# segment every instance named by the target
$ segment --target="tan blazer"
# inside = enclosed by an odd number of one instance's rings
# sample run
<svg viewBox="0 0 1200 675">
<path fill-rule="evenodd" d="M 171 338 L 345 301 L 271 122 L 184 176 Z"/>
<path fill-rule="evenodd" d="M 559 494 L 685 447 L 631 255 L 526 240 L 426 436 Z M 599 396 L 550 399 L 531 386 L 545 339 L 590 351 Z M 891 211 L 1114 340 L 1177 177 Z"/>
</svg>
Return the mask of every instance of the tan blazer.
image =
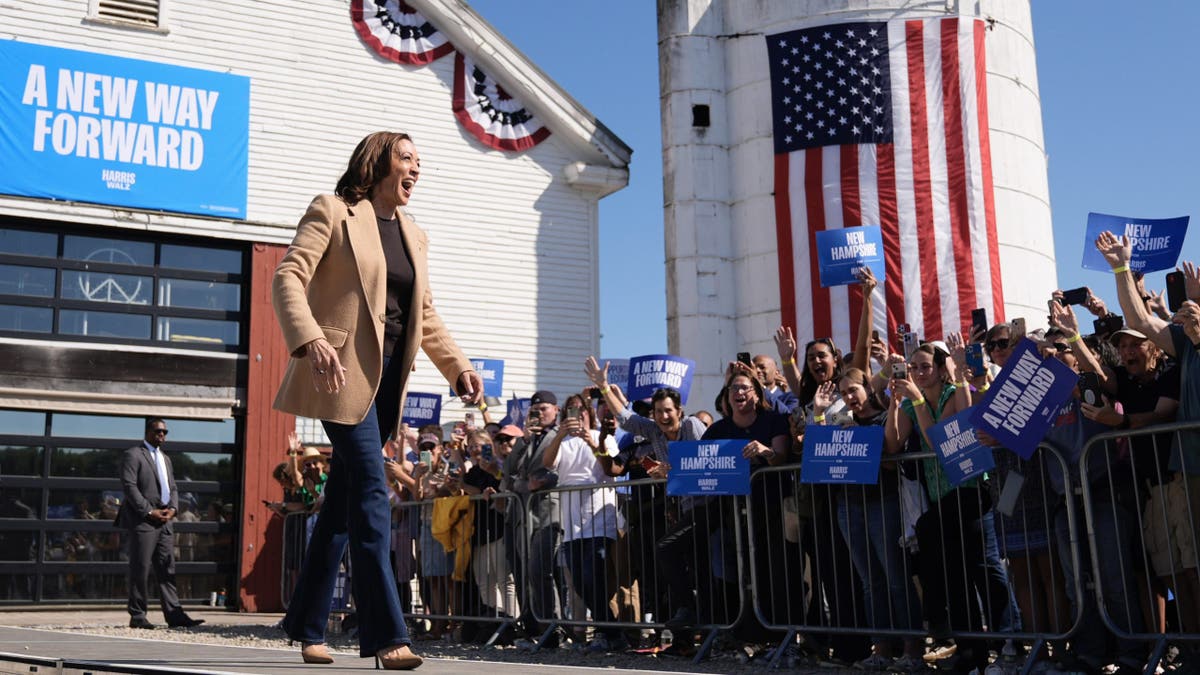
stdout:
<svg viewBox="0 0 1200 675">
<path fill-rule="evenodd" d="M 334 195 L 320 195 L 314 199 L 298 226 L 294 240 L 274 273 L 271 298 L 291 357 L 273 407 L 300 416 L 348 424 L 361 422 L 370 408 L 381 378 L 386 296 L 386 266 L 373 207 L 366 199 L 350 206 Z M 415 269 L 412 302 L 402 340 L 396 346 L 391 358 L 401 358 L 404 372 L 412 370 L 418 348 L 422 348 L 449 383 L 454 387 L 460 375 L 472 366 L 447 331 L 434 306 L 428 285 L 427 236 L 409 217 L 397 210 L 402 238 Z M 346 386 L 337 394 L 320 393 L 314 386 L 305 345 L 322 336 L 335 348 L 346 373 Z M 408 383 L 406 377 L 400 395 L 401 410 Z"/>
</svg>

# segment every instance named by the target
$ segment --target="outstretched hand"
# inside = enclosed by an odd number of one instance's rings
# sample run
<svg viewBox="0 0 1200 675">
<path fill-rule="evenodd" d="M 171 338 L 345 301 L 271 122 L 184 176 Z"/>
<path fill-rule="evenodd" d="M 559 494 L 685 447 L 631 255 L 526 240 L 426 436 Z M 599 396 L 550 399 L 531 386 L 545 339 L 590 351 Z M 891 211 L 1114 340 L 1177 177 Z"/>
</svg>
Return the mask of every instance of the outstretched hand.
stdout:
<svg viewBox="0 0 1200 675">
<path fill-rule="evenodd" d="M 1112 268 L 1127 266 L 1131 259 L 1132 253 L 1132 245 L 1127 235 L 1119 238 L 1111 232 L 1105 231 L 1098 236 L 1095 242 L 1096 247 Z"/>
<path fill-rule="evenodd" d="M 606 361 L 602 368 L 599 364 L 597 360 L 594 356 L 589 356 L 585 362 L 585 372 L 592 383 L 596 386 L 602 388 L 607 385 L 607 376 L 610 363 Z"/>
<path fill-rule="evenodd" d="M 779 355 L 784 362 L 794 359 L 797 352 L 797 344 L 791 328 L 786 326 L 781 326 L 775 332 L 774 339 Z"/>
</svg>

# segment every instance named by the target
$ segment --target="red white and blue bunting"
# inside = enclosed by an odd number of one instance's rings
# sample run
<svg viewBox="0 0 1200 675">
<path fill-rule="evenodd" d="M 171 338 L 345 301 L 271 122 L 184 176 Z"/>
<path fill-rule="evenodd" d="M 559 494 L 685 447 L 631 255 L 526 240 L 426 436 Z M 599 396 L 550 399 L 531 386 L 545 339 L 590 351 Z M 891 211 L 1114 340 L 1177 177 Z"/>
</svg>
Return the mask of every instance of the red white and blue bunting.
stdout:
<svg viewBox="0 0 1200 675">
<path fill-rule="evenodd" d="M 470 133 L 487 146 L 498 150 L 517 151 L 526 150 L 535 146 L 550 135 L 550 130 L 516 99 L 509 94 L 493 79 L 476 66 L 461 52 L 457 52 L 455 58 L 455 73 L 452 106 L 455 115 L 459 121 Z"/>
<path fill-rule="evenodd" d="M 382 57 L 405 65 L 422 65 L 430 63 L 455 49 L 446 36 L 436 28 L 422 15 L 402 0 L 351 0 L 351 12 L 353 23 L 362 40 Z"/>
</svg>

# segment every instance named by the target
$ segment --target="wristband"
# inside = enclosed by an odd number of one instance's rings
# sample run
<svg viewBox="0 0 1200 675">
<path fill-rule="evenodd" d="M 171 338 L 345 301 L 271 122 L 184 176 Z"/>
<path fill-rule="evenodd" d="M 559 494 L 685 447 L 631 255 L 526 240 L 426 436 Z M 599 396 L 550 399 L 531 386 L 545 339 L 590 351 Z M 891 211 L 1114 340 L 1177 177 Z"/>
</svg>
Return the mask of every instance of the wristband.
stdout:
<svg viewBox="0 0 1200 675">
<path fill-rule="evenodd" d="M 988 391 L 990 387 L 990 383 L 986 383 L 982 386 L 977 388 L 977 391 L 981 393 Z"/>
<path fill-rule="evenodd" d="M 922 396 L 922 398 L 912 400 L 911 402 L 914 408 L 918 406 L 922 406 L 926 404 L 926 400 Z"/>
<path fill-rule="evenodd" d="M 885 380 L 886 382 L 889 378 L 883 373 L 882 369 L 881 371 L 877 372 L 874 376 Z"/>
<path fill-rule="evenodd" d="M 784 361 L 783 364 L 785 366 L 791 366 L 796 364 L 794 357 L 793 358 L 789 358 Z"/>
<path fill-rule="evenodd" d="M 481 401 L 478 407 L 479 411 L 482 412 L 486 412 L 488 409 L 486 402 Z"/>
<path fill-rule="evenodd" d="M 1129 271 L 1129 265 L 1123 265 L 1118 267 L 1113 268 L 1112 271 L 1114 274 L 1118 274 Z"/>
<path fill-rule="evenodd" d="M 606 395 L 608 394 L 610 389 L 608 384 L 607 386 L 607 384 L 600 388 L 600 391 L 602 395 Z"/>
<path fill-rule="evenodd" d="M 1078 333 L 1066 339 L 1068 343 L 1073 343 L 1078 342 L 1081 338 L 1081 337 Z"/>
<path fill-rule="evenodd" d="M 965 379 L 960 382 L 954 382 L 955 386 L 960 388 L 967 387 L 970 383 Z"/>
<path fill-rule="evenodd" d="M 814 416 L 814 422 L 818 424 L 822 424 L 824 423 L 826 418 L 824 414 L 820 414 L 822 415 L 818 415 Z"/>
</svg>

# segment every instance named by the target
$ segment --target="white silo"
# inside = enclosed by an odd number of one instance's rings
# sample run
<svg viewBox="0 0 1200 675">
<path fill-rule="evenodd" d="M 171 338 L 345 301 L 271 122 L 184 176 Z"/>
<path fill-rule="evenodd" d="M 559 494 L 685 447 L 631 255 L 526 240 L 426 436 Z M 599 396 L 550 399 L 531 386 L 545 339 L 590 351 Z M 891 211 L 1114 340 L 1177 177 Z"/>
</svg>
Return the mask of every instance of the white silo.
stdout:
<svg viewBox="0 0 1200 675">
<path fill-rule="evenodd" d="M 978 133 L 990 146 L 994 244 L 963 235 L 981 257 L 995 253 L 1003 290 L 1003 303 L 989 310 L 989 319 L 1026 317 L 1031 328 L 1044 323 L 1045 301 L 1057 281 L 1030 6 L 1026 0 L 659 0 L 659 38 L 663 139 L 669 349 L 698 361 L 690 410 L 708 407 L 719 388 L 723 367 L 738 351 L 776 353 L 771 337 L 781 320 L 780 260 L 776 224 L 776 153 L 767 36 L 832 24 L 960 19 L 968 52 L 973 29 L 986 61 L 986 134 Z M 947 242 L 921 239 L 912 238 L 899 273 L 889 267 L 889 278 L 921 281 L 918 259 L 935 260 L 947 271 L 961 251 Z M 989 306 L 990 279 L 951 286 L 941 327 L 970 322 L 966 306 Z M 819 286 L 802 260 L 795 261 L 798 297 Z M 841 312 L 848 320 L 829 329 L 840 347 L 852 348 L 850 312 Z M 930 317 L 906 303 L 904 320 L 919 326 Z M 846 287 L 829 292 L 830 304 L 846 303 Z M 914 207 L 898 183 L 896 191 L 901 210 Z M 967 180 L 980 177 L 977 164 L 967 161 Z M 877 324 L 884 329 L 879 308 L 886 292 L 877 290 Z M 796 322 L 813 332 L 812 317 L 800 315 Z M 862 224 L 874 223 L 863 205 Z M 983 199 L 968 206 L 983 213 Z M 816 336 L 800 333 L 800 344 Z M 934 279 L 947 284 L 945 272 Z"/>
</svg>

